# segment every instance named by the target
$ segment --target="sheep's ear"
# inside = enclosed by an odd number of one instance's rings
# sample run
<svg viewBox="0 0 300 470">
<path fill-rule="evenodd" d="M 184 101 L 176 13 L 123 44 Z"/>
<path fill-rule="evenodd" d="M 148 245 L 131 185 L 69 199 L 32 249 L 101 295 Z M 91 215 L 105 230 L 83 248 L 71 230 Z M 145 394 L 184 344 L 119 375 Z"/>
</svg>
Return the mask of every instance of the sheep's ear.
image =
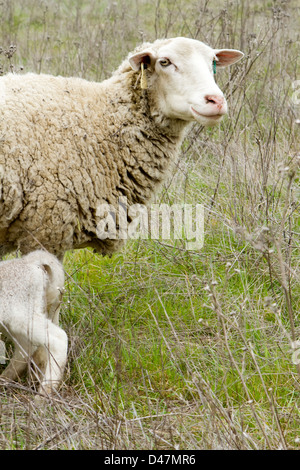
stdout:
<svg viewBox="0 0 300 470">
<path fill-rule="evenodd" d="M 133 55 L 129 58 L 129 62 L 133 70 L 138 71 L 140 70 L 142 62 L 146 66 L 145 68 L 149 67 L 150 65 L 152 69 L 154 66 L 156 59 L 151 51 L 144 51 Z"/>
<path fill-rule="evenodd" d="M 241 51 L 232 49 L 223 49 L 219 50 L 215 51 L 216 62 L 216 66 L 219 67 L 223 67 L 228 66 L 240 60 L 244 55 Z"/>
</svg>

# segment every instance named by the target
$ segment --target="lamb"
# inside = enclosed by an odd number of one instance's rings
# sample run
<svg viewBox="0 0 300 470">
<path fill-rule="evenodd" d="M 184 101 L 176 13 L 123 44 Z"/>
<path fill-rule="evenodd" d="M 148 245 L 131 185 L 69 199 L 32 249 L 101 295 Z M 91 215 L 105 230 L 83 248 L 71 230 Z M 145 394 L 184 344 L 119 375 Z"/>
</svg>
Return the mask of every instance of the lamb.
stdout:
<svg viewBox="0 0 300 470">
<path fill-rule="evenodd" d="M 227 103 L 214 78 L 214 68 L 225 67 L 241 59 L 243 52 L 231 49 L 214 49 L 197 40 L 178 37 L 143 44 L 127 57 L 110 78 L 100 83 L 91 82 L 78 78 L 68 78 L 31 74 L 9 74 L 0 78 L 0 257 L 18 249 L 25 254 L 42 247 L 61 258 L 67 250 L 90 246 L 103 255 L 110 254 L 119 248 L 123 240 L 98 237 L 97 228 L 105 216 L 98 208 L 105 204 L 116 207 L 120 198 L 125 197 L 129 206 L 135 204 L 149 205 L 154 195 L 168 175 L 179 153 L 182 141 L 191 123 L 196 121 L 205 126 L 216 125 L 227 112 Z"/>
<path fill-rule="evenodd" d="M 64 283 L 64 271 L 62 266 L 55 256 L 42 250 L 37 250 L 21 258 L 0 262 L 0 332 L 12 340 L 15 347 L 13 356 L 9 364 L 0 376 L 7 380 L 16 380 L 25 369 L 31 358 L 42 374 L 39 389 L 39 394 L 46 395 L 52 392 L 60 383 L 66 362 L 68 341 L 66 333 L 58 325 L 60 306 Z"/>
</svg>

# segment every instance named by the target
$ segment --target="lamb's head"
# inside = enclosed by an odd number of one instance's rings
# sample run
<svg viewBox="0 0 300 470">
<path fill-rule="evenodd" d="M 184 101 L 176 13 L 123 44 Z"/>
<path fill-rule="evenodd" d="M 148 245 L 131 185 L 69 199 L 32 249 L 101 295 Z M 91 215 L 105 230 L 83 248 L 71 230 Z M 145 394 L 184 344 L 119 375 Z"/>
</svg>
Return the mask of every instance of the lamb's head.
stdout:
<svg viewBox="0 0 300 470">
<path fill-rule="evenodd" d="M 160 113 L 169 118 L 191 121 L 195 120 L 204 125 L 213 125 L 220 121 L 227 112 L 227 104 L 223 94 L 215 82 L 214 75 L 214 68 L 223 67 L 233 64 L 243 57 L 243 53 L 237 50 L 229 49 L 214 49 L 197 40 L 185 38 L 175 38 L 164 40 L 159 40 L 145 46 L 129 57 L 131 68 L 138 71 L 142 68 L 146 70 L 149 92 L 155 101 L 156 106 Z"/>
</svg>

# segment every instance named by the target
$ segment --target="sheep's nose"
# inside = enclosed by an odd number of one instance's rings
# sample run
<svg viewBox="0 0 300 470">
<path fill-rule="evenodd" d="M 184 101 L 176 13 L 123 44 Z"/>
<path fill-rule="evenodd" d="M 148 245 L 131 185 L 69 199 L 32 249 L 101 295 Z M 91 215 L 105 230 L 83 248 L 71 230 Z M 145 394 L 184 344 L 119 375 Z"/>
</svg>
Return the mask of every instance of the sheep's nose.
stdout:
<svg viewBox="0 0 300 470">
<path fill-rule="evenodd" d="M 226 104 L 225 98 L 221 95 L 207 95 L 203 98 L 205 98 L 206 104 L 208 104 L 212 106 L 219 114 L 222 114 L 226 112 L 226 108 L 225 104 Z"/>
</svg>

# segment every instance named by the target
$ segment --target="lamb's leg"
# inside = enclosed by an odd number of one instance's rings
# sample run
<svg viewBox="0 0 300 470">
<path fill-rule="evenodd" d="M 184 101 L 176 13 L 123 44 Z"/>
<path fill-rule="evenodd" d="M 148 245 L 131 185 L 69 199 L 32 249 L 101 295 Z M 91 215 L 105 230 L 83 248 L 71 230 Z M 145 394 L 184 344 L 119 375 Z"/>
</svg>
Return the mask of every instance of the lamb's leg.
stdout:
<svg viewBox="0 0 300 470">
<path fill-rule="evenodd" d="M 40 384 L 39 392 L 46 395 L 58 386 L 61 381 L 64 369 L 67 359 L 67 353 L 68 339 L 66 333 L 57 325 L 53 324 L 50 320 L 46 320 L 46 329 L 45 326 L 45 319 L 40 320 L 43 326 L 41 329 L 37 323 L 37 319 L 35 319 L 35 326 L 32 337 L 32 342 L 40 347 L 43 346 L 47 354 L 47 361 L 44 373 Z"/>
<path fill-rule="evenodd" d="M 36 350 L 33 355 L 32 358 L 33 363 L 38 367 L 38 371 L 44 374 L 45 372 L 48 359 L 48 353 L 46 349 L 42 346 L 41 346 L 36 349 Z M 59 315 L 61 303 L 61 300 L 56 300 L 58 301 L 52 302 L 51 306 L 47 309 L 47 315 L 48 319 L 53 321 L 52 322 L 56 325 L 58 325 L 59 321 Z"/>
<path fill-rule="evenodd" d="M 26 352 L 22 350 L 20 346 L 15 346 L 15 350 L 10 362 L 3 372 L 2 371 L 1 377 L 10 380 L 14 381 L 18 379 L 22 374 L 25 370 L 27 365 L 28 365 L 28 357 L 26 357 Z"/>
<path fill-rule="evenodd" d="M 61 303 L 61 299 L 57 299 L 59 300 L 52 302 L 51 306 L 48 306 L 47 311 L 47 315 L 50 320 L 56 325 L 58 325 L 59 321 L 59 316 Z"/>
<path fill-rule="evenodd" d="M 48 358 L 48 353 L 46 349 L 42 346 L 41 346 L 37 348 L 32 357 L 32 361 L 37 367 L 37 371 L 38 375 L 43 374 L 44 374 L 46 369 Z"/>
<path fill-rule="evenodd" d="M 36 365 L 42 369 L 42 377 L 39 392 L 44 395 L 48 394 L 59 385 L 67 359 L 67 353 L 68 339 L 66 334 L 60 327 L 44 317 L 35 315 L 33 323 L 29 329 L 25 319 L 23 325 L 19 324 L 18 337 L 18 343 L 15 342 L 15 351 L 10 363 L 1 376 L 6 379 L 13 380 L 17 379 L 21 373 L 27 366 L 29 358 L 33 353 L 33 359 L 36 359 Z M 30 331 L 29 337 L 23 332 Z"/>
</svg>

